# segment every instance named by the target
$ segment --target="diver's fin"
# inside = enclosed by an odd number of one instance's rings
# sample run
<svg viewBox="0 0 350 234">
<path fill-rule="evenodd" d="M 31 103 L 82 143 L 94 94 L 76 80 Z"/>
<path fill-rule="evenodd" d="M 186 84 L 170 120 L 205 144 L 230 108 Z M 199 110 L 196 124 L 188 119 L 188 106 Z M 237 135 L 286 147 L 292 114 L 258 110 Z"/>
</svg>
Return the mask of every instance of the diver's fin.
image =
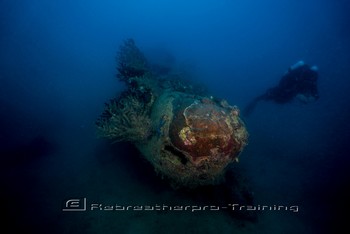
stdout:
<svg viewBox="0 0 350 234">
<path fill-rule="evenodd" d="M 243 111 L 243 115 L 247 117 L 252 113 L 255 108 L 255 107 L 258 102 L 255 98 L 254 100 L 247 105 L 244 109 Z"/>
<path fill-rule="evenodd" d="M 247 117 L 252 113 L 256 106 L 259 101 L 264 99 L 265 95 L 260 95 L 262 96 L 259 96 L 255 98 L 245 107 L 243 111 L 243 115 Z"/>
</svg>

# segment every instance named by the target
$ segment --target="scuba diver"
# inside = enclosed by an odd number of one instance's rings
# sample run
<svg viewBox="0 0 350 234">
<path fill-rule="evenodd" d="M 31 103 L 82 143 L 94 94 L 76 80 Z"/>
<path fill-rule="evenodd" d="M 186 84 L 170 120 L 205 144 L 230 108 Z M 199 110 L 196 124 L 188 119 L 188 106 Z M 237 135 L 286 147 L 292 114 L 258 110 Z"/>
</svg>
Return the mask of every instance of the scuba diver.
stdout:
<svg viewBox="0 0 350 234">
<path fill-rule="evenodd" d="M 317 86 L 318 72 L 318 66 L 310 66 L 306 64 L 302 61 L 300 61 L 295 64 L 291 66 L 281 79 L 278 85 L 272 88 L 270 88 L 263 94 L 253 99 L 244 110 L 243 112 L 245 116 L 249 116 L 251 114 L 258 102 L 263 101 L 274 101 L 281 104 L 287 103 L 296 98 L 303 103 L 307 103 L 315 101 L 319 98 Z"/>
</svg>

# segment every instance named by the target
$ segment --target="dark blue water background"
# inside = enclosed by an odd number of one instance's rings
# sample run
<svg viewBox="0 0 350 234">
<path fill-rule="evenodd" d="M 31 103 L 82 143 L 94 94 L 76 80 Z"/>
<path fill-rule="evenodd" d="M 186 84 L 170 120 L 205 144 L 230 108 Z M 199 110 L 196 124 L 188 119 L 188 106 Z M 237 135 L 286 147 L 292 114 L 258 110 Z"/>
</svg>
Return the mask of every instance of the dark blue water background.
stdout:
<svg viewBox="0 0 350 234">
<path fill-rule="evenodd" d="M 63 1 L 25 0 L 19 1 L 1 0 L 0 5 L 0 97 L 1 209 L 5 217 L 2 227 L 33 233 L 265 233 L 331 233 L 345 223 L 340 212 L 348 212 L 345 207 L 349 189 L 350 89 L 350 36 L 349 3 L 344 0 L 217 0 L 203 0 L 97 1 L 87 0 Z M 94 202 L 136 205 L 143 204 L 167 204 L 170 200 L 184 206 L 188 198 L 167 187 L 133 147 L 127 144 L 110 145 L 107 141 L 96 139 L 94 122 L 103 109 L 103 103 L 125 88 L 115 77 L 115 55 L 124 39 L 132 37 L 143 52 L 155 61 L 169 63 L 194 74 L 194 80 L 207 86 L 214 96 L 227 99 L 229 103 L 243 107 L 253 98 L 276 84 L 288 67 L 299 60 L 319 67 L 319 87 L 320 99 L 315 103 L 306 105 L 295 102 L 284 105 L 266 102 L 258 105 L 254 113 L 245 119 L 250 135 L 249 145 L 241 156 L 238 167 L 248 182 L 257 204 L 299 205 L 299 212 L 262 212 L 256 221 L 240 220 L 225 213 L 119 212 L 62 212 L 61 207 L 66 198 L 84 197 Z"/>
</svg>

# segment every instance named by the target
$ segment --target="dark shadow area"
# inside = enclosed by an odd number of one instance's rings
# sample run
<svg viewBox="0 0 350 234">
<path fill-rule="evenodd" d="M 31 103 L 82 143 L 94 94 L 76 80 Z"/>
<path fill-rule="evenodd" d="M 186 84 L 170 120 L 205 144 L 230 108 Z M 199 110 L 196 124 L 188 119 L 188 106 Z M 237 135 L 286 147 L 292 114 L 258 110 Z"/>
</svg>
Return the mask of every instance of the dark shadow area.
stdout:
<svg viewBox="0 0 350 234">
<path fill-rule="evenodd" d="M 224 182 L 220 184 L 216 185 L 198 187 L 198 188 L 190 190 L 191 189 L 182 189 L 175 191 L 179 197 L 182 197 L 190 200 L 193 205 L 206 206 L 211 206 L 228 207 L 228 209 L 219 209 L 237 221 L 243 226 L 245 222 L 258 222 L 258 213 L 245 210 L 239 210 L 236 208 L 233 210 L 231 205 L 236 204 L 240 206 L 254 206 L 254 197 L 250 183 L 248 179 L 243 175 L 239 166 L 233 166 L 231 165 L 227 171 Z"/>
<path fill-rule="evenodd" d="M 165 181 L 160 179 L 157 175 L 150 163 L 144 159 L 138 150 L 130 143 L 118 143 L 112 144 L 108 142 L 103 142 L 97 146 L 95 154 L 98 161 L 102 164 L 122 165 L 123 170 L 125 170 L 141 184 L 146 184 L 152 187 L 155 192 L 158 193 L 171 189 Z"/>
<path fill-rule="evenodd" d="M 20 144 L 2 149 L 0 153 L 1 157 L 0 163 L 1 167 L 0 178 L 0 185 L 1 187 L 0 198 L 3 202 L 2 207 L 3 216 L 1 220 L 1 229 L 11 233 L 47 233 L 48 229 L 54 231 L 53 220 L 48 218 L 47 209 L 44 201 L 47 201 L 46 192 L 48 188 L 43 186 L 39 178 L 41 166 L 43 166 L 42 159 L 49 157 L 55 152 L 56 146 L 43 136 L 38 136 L 26 143 Z"/>
<path fill-rule="evenodd" d="M 139 183 L 148 187 L 156 194 L 167 193 L 172 199 L 167 201 L 167 205 L 179 205 L 179 203 L 183 205 L 204 206 L 215 206 L 226 207 L 230 204 L 238 204 L 243 206 L 250 205 L 254 205 L 254 197 L 249 179 L 244 176 L 244 172 L 240 169 L 239 165 L 230 165 L 225 175 L 224 182 L 218 185 L 206 186 L 190 189 L 185 188 L 175 189 L 171 188 L 167 180 L 160 177 L 154 170 L 151 164 L 143 158 L 139 151 L 131 143 L 121 143 L 111 144 L 107 142 L 102 142 L 97 148 L 95 154 L 99 163 L 104 164 L 121 165 L 125 171 Z M 232 206 L 227 209 L 220 210 L 225 213 L 238 223 L 244 228 L 246 222 L 258 222 L 258 212 L 232 210 Z"/>
<path fill-rule="evenodd" d="M 9 167 L 18 165 L 28 163 L 34 160 L 37 160 L 43 157 L 47 156 L 51 154 L 55 151 L 55 147 L 52 142 L 49 142 L 48 139 L 43 136 L 38 136 L 29 141 L 29 142 L 5 148 L 6 149 L 1 149 L 0 153 L 1 157 L 1 165 L 4 167 Z"/>
<path fill-rule="evenodd" d="M 350 139 L 350 129 L 348 124 L 342 125 L 341 130 L 334 125 L 334 129 L 339 129 L 339 132 L 333 134 L 334 138 L 330 139 L 329 150 L 325 159 L 315 165 L 313 173 L 315 176 L 312 181 L 311 185 L 306 188 L 304 196 L 304 200 L 305 206 L 309 208 L 305 218 L 311 220 L 317 233 L 341 233 L 348 229 L 348 221 L 350 205 L 349 206 L 350 188 L 350 160 L 348 156 L 350 151 L 350 148 L 348 144 L 348 139 Z M 340 126 L 342 124 L 336 123 Z"/>
</svg>

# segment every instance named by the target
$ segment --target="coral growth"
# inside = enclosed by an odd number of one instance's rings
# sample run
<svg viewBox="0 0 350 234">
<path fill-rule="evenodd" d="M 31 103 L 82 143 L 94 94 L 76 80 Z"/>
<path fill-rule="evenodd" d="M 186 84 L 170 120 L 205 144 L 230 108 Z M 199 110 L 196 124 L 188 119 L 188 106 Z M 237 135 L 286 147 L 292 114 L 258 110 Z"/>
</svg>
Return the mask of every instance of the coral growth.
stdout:
<svg viewBox="0 0 350 234">
<path fill-rule="evenodd" d="M 206 90 L 187 81 L 182 76 L 171 74 L 163 74 L 159 76 L 150 69 L 144 56 L 132 39 L 127 39 L 120 48 L 117 59 L 118 78 L 127 84 L 127 89 L 118 97 L 106 104 L 104 111 L 96 123 L 99 136 L 110 139 L 115 142 L 120 141 L 129 141 L 133 143 L 161 176 L 168 179 L 174 187 L 187 187 L 192 188 L 202 185 L 216 184 L 221 182 L 228 165 L 234 161 L 238 161 L 238 157 L 247 143 L 248 134 L 244 124 L 239 115 L 239 109 L 235 106 L 230 106 L 227 101 L 208 96 Z"/>
<path fill-rule="evenodd" d="M 231 108 L 224 108 L 211 103 L 211 100 L 207 98 L 202 98 L 200 103 L 197 99 L 190 104 L 182 99 L 177 103 L 178 109 L 175 110 L 175 117 L 170 125 L 169 136 L 175 148 L 183 153 L 191 162 L 196 164 L 200 161 L 205 160 L 223 160 L 229 162 L 236 159 L 246 144 L 248 137 L 242 121 L 237 118 L 238 114 L 238 109 L 233 107 Z"/>
<path fill-rule="evenodd" d="M 116 142 L 121 141 L 132 141 L 130 142 L 142 141 L 148 138 L 151 133 L 151 122 L 149 115 L 150 108 L 154 102 L 154 98 L 151 92 L 142 92 L 135 90 L 128 90 L 121 95 L 118 99 L 113 99 L 108 103 L 106 103 L 105 110 L 96 122 L 98 134 L 101 137 L 112 139 Z"/>
<path fill-rule="evenodd" d="M 145 57 L 135 44 L 134 40 L 132 39 L 128 39 L 126 40 L 125 40 L 123 45 L 120 46 L 119 52 L 117 58 L 117 68 L 118 72 L 117 77 L 122 81 L 127 81 L 130 79 L 129 78 L 142 76 L 149 70 L 147 65 L 147 61 Z"/>
</svg>

